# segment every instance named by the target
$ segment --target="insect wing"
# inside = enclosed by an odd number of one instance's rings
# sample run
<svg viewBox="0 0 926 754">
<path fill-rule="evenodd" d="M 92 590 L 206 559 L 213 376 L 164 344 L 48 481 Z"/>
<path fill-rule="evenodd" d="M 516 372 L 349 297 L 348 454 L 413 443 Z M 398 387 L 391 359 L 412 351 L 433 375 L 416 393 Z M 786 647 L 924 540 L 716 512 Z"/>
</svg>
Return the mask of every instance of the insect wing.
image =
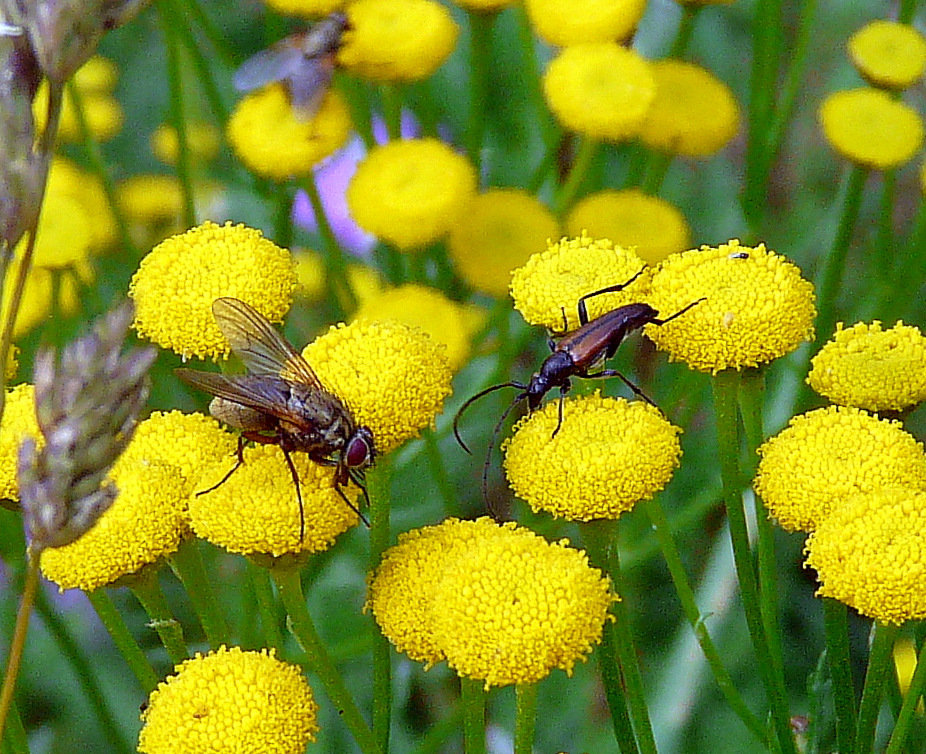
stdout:
<svg viewBox="0 0 926 754">
<path fill-rule="evenodd" d="M 236 298 L 224 297 L 215 300 L 212 308 L 217 324 L 229 343 L 233 352 L 241 359 L 249 373 L 256 376 L 273 377 L 300 383 L 319 390 L 326 390 L 305 359 L 283 338 L 266 318 L 251 306 Z"/>
<path fill-rule="evenodd" d="M 301 47 L 292 43 L 288 40 L 284 40 L 268 48 L 260 51 L 245 61 L 235 72 L 233 78 L 233 84 L 238 91 L 247 92 L 275 82 L 282 81 L 297 73 L 303 65 L 305 60 Z"/>
<path fill-rule="evenodd" d="M 303 121 L 310 120 L 317 112 L 331 82 L 334 66 L 333 61 L 328 58 L 318 58 L 320 59 L 304 60 L 302 65 L 286 78 L 289 89 L 292 105 L 298 118 Z"/>
</svg>

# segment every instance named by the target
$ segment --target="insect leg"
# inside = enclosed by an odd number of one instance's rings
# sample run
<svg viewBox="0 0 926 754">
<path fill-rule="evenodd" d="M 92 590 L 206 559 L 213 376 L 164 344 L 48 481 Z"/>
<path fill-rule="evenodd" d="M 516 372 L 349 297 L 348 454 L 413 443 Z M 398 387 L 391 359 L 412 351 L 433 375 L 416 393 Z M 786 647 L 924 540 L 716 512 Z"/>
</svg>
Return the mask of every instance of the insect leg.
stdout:
<svg viewBox="0 0 926 754">
<path fill-rule="evenodd" d="M 631 390 L 636 395 L 654 407 L 658 408 L 657 404 L 653 401 L 636 385 L 617 370 L 608 369 L 593 373 L 584 373 L 579 375 L 585 378 L 600 378 L 617 377 L 623 381 Z"/>
<path fill-rule="evenodd" d="M 703 297 L 687 305 L 679 311 L 664 319 L 652 319 L 650 323 L 658 325 L 663 325 L 680 316 L 696 305 L 706 300 L 706 297 Z"/>
<path fill-rule="evenodd" d="M 622 284 L 618 284 L 606 287 L 584 295 L 578 300 L 578 310 L 580 325 L 586 325 L 589 321 L 586 304 L 586 300 L 602 294 L 613 292 L 618 292 L 632 283 L 643 273 L 646 267 L 644 266 L 628 280 Z"/>
<path fill-rule="evenodd" d="M 335 488 L 337 492 L 349 508 L 356 513 L 367 528 L 370 528 L 370 522 L 366 517 L 347 497 L 341 488 L 341 485 L 336 483 Z M 362 480 L 356 477 L 349 471 L 350 479 L 354 484 L 360 488 L 363 494 L 367 509 L 371 505 L 368 493 L 365 485 Z"/>
<path fill-rule="evenodd" d="M 551 439 L 555 438 L 561 427 L 563 422 L 564 410 L 564 402 L 566 394 L 568 391 L 570 386 L 568 381 L 560 386 L 560 393 L 558 407 L 558 423 L 551 436 Z"/>
<path fill-rule="evenodd" d="M 207 489 L 194 493 L 198 496 L 206 494 L 213 491 L 225 483 L 244 462 L 243 455 L 243 449 L 245 438 L 239 434 L 236 455 L 237 459 L 233 468 L 223 476 L 223 477 L 219 482 Z"/>
<path fill-rule="evenodd" d="M 301 546 L 304 540 L 304 529 L 305 525 L 304 516 L 304 507 L 299 477 L 289 452 L 286 448 L 281 445 L 281 449 L 292 476 L 296 491 L 300 515 L 300 537 L 299 541 Z"/>
</svg>

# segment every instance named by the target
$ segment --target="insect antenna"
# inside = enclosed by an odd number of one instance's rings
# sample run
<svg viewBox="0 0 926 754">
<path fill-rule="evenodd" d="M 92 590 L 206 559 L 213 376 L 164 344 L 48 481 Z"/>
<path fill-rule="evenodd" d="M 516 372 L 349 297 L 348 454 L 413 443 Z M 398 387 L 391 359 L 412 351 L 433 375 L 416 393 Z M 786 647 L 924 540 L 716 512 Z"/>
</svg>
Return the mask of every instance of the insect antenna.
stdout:
<svg viewBox="0 0 926 754">
<path fill-rule="evenodd" d="M 526 393 L 521 393 L 514 399 L 504 411 L 494 427 L 489 445 L 487 449 L 486 458 L 483 466 L 482 481 L 482 491 L 485 506 L 494 519 L 498 520 L 502 519 L 500 513 L 490 501 L 488 494 L 488 476 L 491 463 L 491 459 L 492 451 L 495 445 L 502 427 L 507 418 L 516 405 L 526 398 Z"/>
<path fill-rule="evenodd" d="M 696 305 L 706 300 L 706 297 L 702 297 L 691 303 L 690 303 L 677 312 L 664 319 L 652 319 L 650 323 L 658 325 L 664 325 L 667 323 L 680 316 Z"/>
<path fill-rule="evenodd" d="M 513 387 L 523 391 L 527 389 L 527 385 L 516 382 L 508 382 L 492 386 L 481 391 L 472 396 L 463 403 L 454 418 L 453 425 L 454 436 L 461 447 L 469 454 L 472 452 L 462 439 L 458 427 L 459 422 L 463 414 L 468 407 L 483 396 L 502 388 L 509 387 Z M 522 395 L 514 400 L 513 405 L 526 396 Z M 505 413 L 506 416 L 511 407 Z"/>
</svg>

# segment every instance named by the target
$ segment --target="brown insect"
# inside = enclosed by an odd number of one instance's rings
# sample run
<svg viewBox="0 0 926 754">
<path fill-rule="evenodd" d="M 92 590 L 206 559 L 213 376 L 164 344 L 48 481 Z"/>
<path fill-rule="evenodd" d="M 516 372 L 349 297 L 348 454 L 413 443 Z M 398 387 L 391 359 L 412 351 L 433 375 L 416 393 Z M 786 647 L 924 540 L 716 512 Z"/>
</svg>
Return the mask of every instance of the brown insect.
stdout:
<svg viewBox="0 0 926 754">
<path fill-rule="evenodd" d="M 250 91 L 275 82 L 281 82 L 285 84 L 289 92 L 292 105 L 300 119 L 309 121 L 316 112 L 330 84 L 335 66 L 335 55 L 340 46 L 342 36 L 348 25 L 347 16 L 341 12 L 334 12 L 322 19 L 305 31 L 291 35 L 248 58 L 236 71 L 233 78 L 234 87 L 240 91 Z"/>
<path fill-rule="evenodd" d="M 216 323 L 247 370 L 244 375 L 226 375 L 180 368 L 174 371 L 185 382 L 214 396 L 208 410 L 215 418 L 241 431 L 238 442 L 237 463 L 215 486 L 196 494 L 208 493 L 223 484 L 243 463 L 244 441 L 280 445 L 295 484 L 300 513 L 300 543 L 304 536 L 304 509 L 298 475 L 290 455 L 294 451 L 305 452 L 316 463 L 335 467 L 335 488 L 347 505 L 363 517 L 340 489 L 351 480 L 366 493 L 362 471 L 372 463 L 376 452 L 372 431 L 367 426 L 359 426 L 344 403 L 324 387 L 306 360 L 277 331 L 265 317 L 248 304 L 236 298 L 224 297 L 215 300 L 212 307 Z"/>
</svg>

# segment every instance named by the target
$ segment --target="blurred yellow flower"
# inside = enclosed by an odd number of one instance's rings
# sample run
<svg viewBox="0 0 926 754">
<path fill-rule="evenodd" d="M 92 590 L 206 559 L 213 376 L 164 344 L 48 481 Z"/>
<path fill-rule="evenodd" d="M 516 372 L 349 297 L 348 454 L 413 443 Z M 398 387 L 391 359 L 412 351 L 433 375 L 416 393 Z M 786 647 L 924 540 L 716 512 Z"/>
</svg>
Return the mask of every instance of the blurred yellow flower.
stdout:
<svg viewBox="0 0 926 754">
<path fill-rule="evenodd" d="M 314 19 L 341 9 L 345 3 L 345 0 L 266 0 L 267 5 L 282 14 L 293 15 Z"/>
<path fill-rule="evenodd" d="M 882 331 L 880 322 L 876 320 L 870 324 L 860 322 L 845 330 L 839 322 L 833 338 L 813 357 L 807 381 L 816 392 L 837 404 L 853 406 L 873 411 L 900 410 L 919 403 L 926 399 L 926 340 L 918 328 L 898 322 L 894 327 Z"/>
<path fill-rule="evenodd" d="M 459 30 L 447 9 L 433 0 L 356 0 L 347 7 L 348 24 L 338 56 L 339 64 L 358 76 L 378 81 L 413 81 L 428 77 L 446 60 L 454 49 Z"/>
<path fill-rule="evenodd" d="M 301 754 L 318 733 L 317 707 L 310 688 L 300 668 L 275 658 L 275 650 L 244 651 L 237 647 L 227 648 L 223 645 L 217 650 L 185 661 L 152 692 L 141 715 L 144 724 L 139 736 L 138 751 L 144 754 L 175 754 L 180 751 L 219 754 L 235 754 L 239 752 L 263 752 L 267 754 Z"/>
<path fill-rule="evenodd" d="M 414 139 L 392 142 L 373 148 L 359 166 L 348 188 L 347 199 L 351 214 L 361 227 L 404 250 L 422 247 L 444 236 L 463 214 L 465 207 L 476 192 L 476 175 L 473 167 L 466 158 L 454 152 L 452 148 L 436 139 Z"/>
<path fill-rule="evenodd" d="M 358 424 L 372 429 L 378 454 L 389 452 L 433 423 L 451 389 L 452 372 L 443 346 L 421 331 L 392 320 L 378 322 L 356 320 L 348 325 L 335 326 L 304 349 L 303 353 L 324 384 L 346 403 Z"/>
<path fill-rule="evenodd" d="M 689 157 L 708 156 L 720 150 L 736 135 L 739 124 L 739 108 L 731 90 L 710 72 L 701 66 L 673 59 L 653 61 L 650 67 L 655 80 L 655 98 L 646 115 L 640 134 L 641 141 L 653 149 Z"/>
<path fill-rule="evenodd" d="M 675 206 L 660 198 L 648 195 L 636 188 L 620 190 L 603 190 L 585 197 L 574 206 L 566 220 L 566 233 L 571 236 L 578 236 L 584 233 L 593 238 L 606 238 L 618 246 L 631 249 L 647 264 L 656 265 L 671 254 L 688 249 L 690 245 L 690 231 L 684 215 Z"/>
<path fill-rule="evenodd" d="M 597 393 L 564 401 L 562 424 L 554 437 L 559 421 L 559 400 L 552 400 L 519 421 L 510 437 L 503 445 L 506 472 L 515 494 L 527 502 L 535 512 L 542 510 L 567 519 L 585 521 L 601 518 L 616 518 L 633 507 L 638 501 L 651 498 L 667 484 L 679 462 L 681 450 L 677 435 L 681 430 L 668 422 L 658 409 L 645 402 L 602 397 Z"/>
<path fill-rule="evenodd" d="M 887 93 L 876 89 L 864 87 L 833 93 L 825 99 L 819 110 L 819 118 L 826 138 L 837 152 L 853 163 L 875 169 L 890 169 L 907 163 L 919 149 L 923 141 L 923 122 L 915 109 L 894 99 Z"/>
<path fill-rule="evenodd" d="M 693 369 L 715 374 L 722 370 L 757 366 L 788 353 L 812 337 L 815 312 L 813 285 L 801 277 L 800 270 L 782 256 L 766 250 L 763 244 L 753 247 L 741 246 L 736 239 L 716 247 L 705 246 L 668 257 L 653 276 L 647 302 L 666 318 L 702 297 L 706 299 L 681 317 L 664 326 L 647 325 L 645 333 L 661 349 L 668 351 L 671 359 L 684 361 Z"/>
<path fill-rule="evenodd" d="M 646 8 L 646 0 L 525 0 L 525 8 L 532 26 L 540 37 L 551 45 L 566 46 L 587 42 L 612 42 L 625 40 L 634 32 Z"/>
<path fill-rule="evenodd" d="M 543 79 L 543 92 L 550 108 L 565 128 L 595 138 L 619 141 L 635 136 L 639 133 L 655 95 L 656 84 L 649 62 L 636 53 L 613 42 L 577 44 L 566 48 L 549 64 Z"/>
<path fill-rule="evenodd" d="M 899 422 L 883 420 L 854 408 L 830 406 L 793 417 L 786 428 L 766 441 L 758 450 L 761 458 L 753 485 L 772 515 L 787 531 L 813 531 L 851 494 L 896 485 L 926 489 L 926 461 L 922 444 L 904 430 Z"/>
<path fill-rule="evenodd" d="M 30 438 L 36 440 L 39 450 L 44 446 L 44 438 L 41 434 L 36 416 L 34 399 L 35 391 L 33 384 L 24 383 L 7 390 L 5 398 L 5 406 L 0 429 L 0 499 L 19 500 L 19 491 L 17 477 L 17 459 L 20 446 L 23 440 Z"/>
<path fill-rule="evenodd" d="M 316 164 L 342 147 L 348 140 L 352 127 L 349 109 L 343 97 L 335 90 L 328 91 L 314 115 L 309 120 L 301 120 L 298 112 L 294 110 L 286 89 L 282 84 L 273 84 L 247 95 L 236 106 L 227 124 L 227 138 L 232 148 L 245 165 L 256 174 L 277 181 L 308 175 Z"/>
<path fill-rule="evenodd" d="M 191 121 L 186 123 L 186 136 L 188 148 L 193 158 L 202 161 L 208 161 L 213 159 L 217 156 L 221 143 L 221 135 L 211 123 Z M 163 162 L 170 165 L 176 165 L 179 149 L 179 143 L 178 136 L 174 127 L 168 124 L 160 124 L 151 136 L 151 148 L 156 157 Z"/>
<path fill-rule="evenodd" d="M 214 320 L 211 307 L 216 298 L 226 296 L 239 298 L 253 306 L 272 322 L 280 322 L 290 306 L 296 278 L 290 253 L 263 237 L 261 231 L 228 222 L 223 226 L 208 222 L 161 242 L 141 262 L 130 283 L 129 296 L 135 300 L 136 310 L 134 326 L 140 335 L 185 357 L 215 358 L 229 354 L 229 346 Z"/>
<path fill-rule="evenodd" d="M 559 237 L 559 224 L 550 210 L 537 198 L 520 189 L 491 189 L 473 197 L 450 231 L 448 248 L 456 269 L 463 279 L 477 290 L 499 298 L 507 296 L 513 270 L 527 261 L 531 254 L 545 247 L 552 240 Z"/>
<path fill-rule="evenodd" d="M 183 195 L 179 181 L 175 175 L 146 174 L 133 176 L 122 181 L 117 188 L 118 201 L 127 218 L 136 222 L 146 224 L 169 222 L 180 222 L 183 206 Z"/>
<path fill-rule="evenodd" d="M 455 0 L 455 4 L 474 12 L 495 12 L 515 4 L 518 0 Z"/>
<path fill-rule="evenodd" d="M 551 242 L 546 250 L 537 252 L 521 267 L 513 272 L 511 284 L 511 293 L 515 307 L 530 324 L 544 326 L 554 332 L 572 331 L 578 327 L 578 301 L 583 296 L 609 286 L 626 283 L 646 267 L 642 260 L 631 250 L 615 245 L 608 239 L 593 239 L 584 234 L 577 238 L 564 238 L 557 242 Z M 648 286 L 648 276 L 642 275 L 621 291 L 593 297 L 585 302 L 589 319 L 593 319 L 622 305 L 644 299 Z"/>
<path fill-rule="evenodd" d="M 926 69 L 926 41 L 918 30 L 911 25 L 879 19 L 871 22 L 857 31 L 848 41 L 848 50 L 853 63 L 862 76 L 872 85 L 896 89 L 904 89 L 916 82 Z"/>
<path fill-rule="evenodd" d="M 94 252 L 114 244 L 118 236 L 118 228 L 101 180 L 98 175 L 85 172 L 67 159 L 56 156 L 51 162 L 46 190 L 47 195 L 64 195 L 76 201 L 90 219 L 90 247 Z"/>
</svg>

